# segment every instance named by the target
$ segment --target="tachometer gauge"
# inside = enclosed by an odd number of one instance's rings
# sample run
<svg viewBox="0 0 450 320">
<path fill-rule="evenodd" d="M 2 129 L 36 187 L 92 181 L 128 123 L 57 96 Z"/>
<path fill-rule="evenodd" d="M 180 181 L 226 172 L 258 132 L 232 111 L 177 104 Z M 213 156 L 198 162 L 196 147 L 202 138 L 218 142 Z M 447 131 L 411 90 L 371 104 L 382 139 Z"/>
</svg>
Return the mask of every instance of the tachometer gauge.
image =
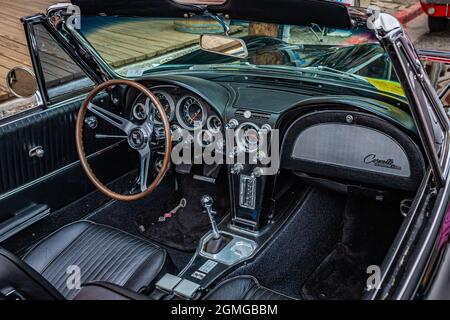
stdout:
<svg viewBox="0 0 450 320">
<path fill-rule="evenodd" d="M 175 104 L 173 99 L 167 92 L 163 91 L 156 91 L 155 89 L 154 93 L 163 107 L 166 113 L 169 122 L 173 121 L 175 110 Z M 157 110 L 155 110 L 155 123 L 158 124 L 162 124 L 162 121 L 161 116 Z M 151 106 L 156 109 L 153 105 L 152 103 Z"/>
<path fill-rule="evenodd" d="M 207 121 L 207 129 L 212 132 L 215 133 L 217 133 L 221 131 L 222 129 L 222 122 L 219 118 L 218 116 L 214 115 L 210 117 L 209 117 Z"/>
<path fill-rule="evenodd" d="M 199 100 L 191 96 L 184 96 L 179 102 L 176 112 L 177 119 L 180 125 L 184 128 L 188 130 L 193 130 L 198 128 L 202 128 L 205 124 L 207 115 L 206 109 Z"/>
</svg>

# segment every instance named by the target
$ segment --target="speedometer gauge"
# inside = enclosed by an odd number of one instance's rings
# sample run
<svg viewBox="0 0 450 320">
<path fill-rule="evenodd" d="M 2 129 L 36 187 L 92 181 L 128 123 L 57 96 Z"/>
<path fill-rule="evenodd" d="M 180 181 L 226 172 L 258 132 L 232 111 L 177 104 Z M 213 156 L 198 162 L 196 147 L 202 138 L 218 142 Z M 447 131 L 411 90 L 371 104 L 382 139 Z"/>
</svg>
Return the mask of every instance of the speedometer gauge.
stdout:
<svg viewBox="0 0 450 320">
<path fill-rule="evenodd" d="M 197 99 L 191 96 L 186 96 L 179 100 L 176 112 L 177 119 L 180 125 L 184 128 L 188 130 L 193 130 L 197 128 L 203 128 L 206 122 L 207 113 L 205 108 L 201 102 Z"/>
</svg>

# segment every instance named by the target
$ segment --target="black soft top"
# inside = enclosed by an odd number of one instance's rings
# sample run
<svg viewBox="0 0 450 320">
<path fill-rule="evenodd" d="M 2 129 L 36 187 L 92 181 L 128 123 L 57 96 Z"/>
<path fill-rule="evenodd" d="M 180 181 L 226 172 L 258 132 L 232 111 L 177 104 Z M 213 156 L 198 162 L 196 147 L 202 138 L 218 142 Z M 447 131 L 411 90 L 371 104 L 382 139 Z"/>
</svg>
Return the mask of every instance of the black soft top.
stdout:
<svg viewBox="0 0 450 320">
<path fill-rule="evenodd" d="M 73 4 L 79 6 L 81 10 L 81 14 L 86 16 L 103 14 L 113 16 L 168 17 L 182 17 L 186 14 L 201 14 L 206 10 L 215 14 L 228 14 L 231 19 L 239 19 L 280 24 L 301 25 L 307 25 L 316 24 L 328 27 L 342 29 L 350 29 L 352 25 L 350 16 L 346 6 L 340 3 L 324 0 L 227 0 L 224 4 L 207 6 L 203 5 L 187 5 L 178 3 L 172 0 L 72 0 Z"/>
</svg>

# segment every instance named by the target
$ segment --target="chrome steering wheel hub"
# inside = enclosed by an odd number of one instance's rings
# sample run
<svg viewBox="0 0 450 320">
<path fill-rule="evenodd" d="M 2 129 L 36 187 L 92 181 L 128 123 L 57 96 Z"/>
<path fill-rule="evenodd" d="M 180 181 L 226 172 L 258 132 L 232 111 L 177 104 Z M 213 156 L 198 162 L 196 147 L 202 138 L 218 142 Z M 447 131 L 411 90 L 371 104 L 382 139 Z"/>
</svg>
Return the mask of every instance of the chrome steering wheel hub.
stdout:
<svg viewBox="0 0 450 320">
<path fill-rule="evenodd" d="M 130 132 L 127 139 L 129 144 L 133 149 L 140 150 L 144 148 L 148 142 L 148 134 L 142 128 L 138 127 L 137 128 L 133 128 Z"/>
</svg>

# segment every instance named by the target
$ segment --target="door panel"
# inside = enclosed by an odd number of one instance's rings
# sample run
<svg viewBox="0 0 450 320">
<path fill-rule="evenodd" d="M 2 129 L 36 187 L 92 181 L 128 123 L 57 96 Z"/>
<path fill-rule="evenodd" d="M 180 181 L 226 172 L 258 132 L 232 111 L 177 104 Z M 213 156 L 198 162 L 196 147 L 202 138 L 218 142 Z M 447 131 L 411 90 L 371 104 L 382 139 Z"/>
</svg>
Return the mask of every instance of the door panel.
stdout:
<svg viewBox="0 0 450 320">
<path fill-rule="evenodd" d="M 52 108 L 0 126 L 0 170 L 0 195 L 31 182 L 78 160 L 75 142 L 75 128 L 77 112 L 81 104 L 80 100 L 58 107 Z M 98 151 L 108 146 L 112 141 L 96 141 L 94 135 L 87 133 L 86 144 L 88 154 Z M 29 156 L 30 150 L 37 147 L 42 147 L 44 154 L 43 158 Z M 110 125 L 97 128 L 98 132 L 114 133 Z"/>
<path fill-rule="evenodd" d="M 57 210 L 93 190 L 94 188 L 82 170 L 78 160 L 75 142 L 75 129 L 77 114 L 82 100 L 78 100 L 59 106 L 41 111 L 11 122 L 0 125 L 0 201 L 0 223 L 4 222 L 27 209 L 34 210 L 35 206 L 47 205 L 51 211 Z M 100 121 L 98 127 L 94 130 L 85 127 L 84 140 L 87 154 L 90 155 L 90 161 L 103 181 L 110 181 L 126 173 L 134 164 L 134 158 L 126 144 L 108 140 L 97 140 L 94 133 L 119 134 L 114 127 Z M 29 151 L 40 145 L 44 151 L 43 157 L 30 157 Z"/>
</svg>

